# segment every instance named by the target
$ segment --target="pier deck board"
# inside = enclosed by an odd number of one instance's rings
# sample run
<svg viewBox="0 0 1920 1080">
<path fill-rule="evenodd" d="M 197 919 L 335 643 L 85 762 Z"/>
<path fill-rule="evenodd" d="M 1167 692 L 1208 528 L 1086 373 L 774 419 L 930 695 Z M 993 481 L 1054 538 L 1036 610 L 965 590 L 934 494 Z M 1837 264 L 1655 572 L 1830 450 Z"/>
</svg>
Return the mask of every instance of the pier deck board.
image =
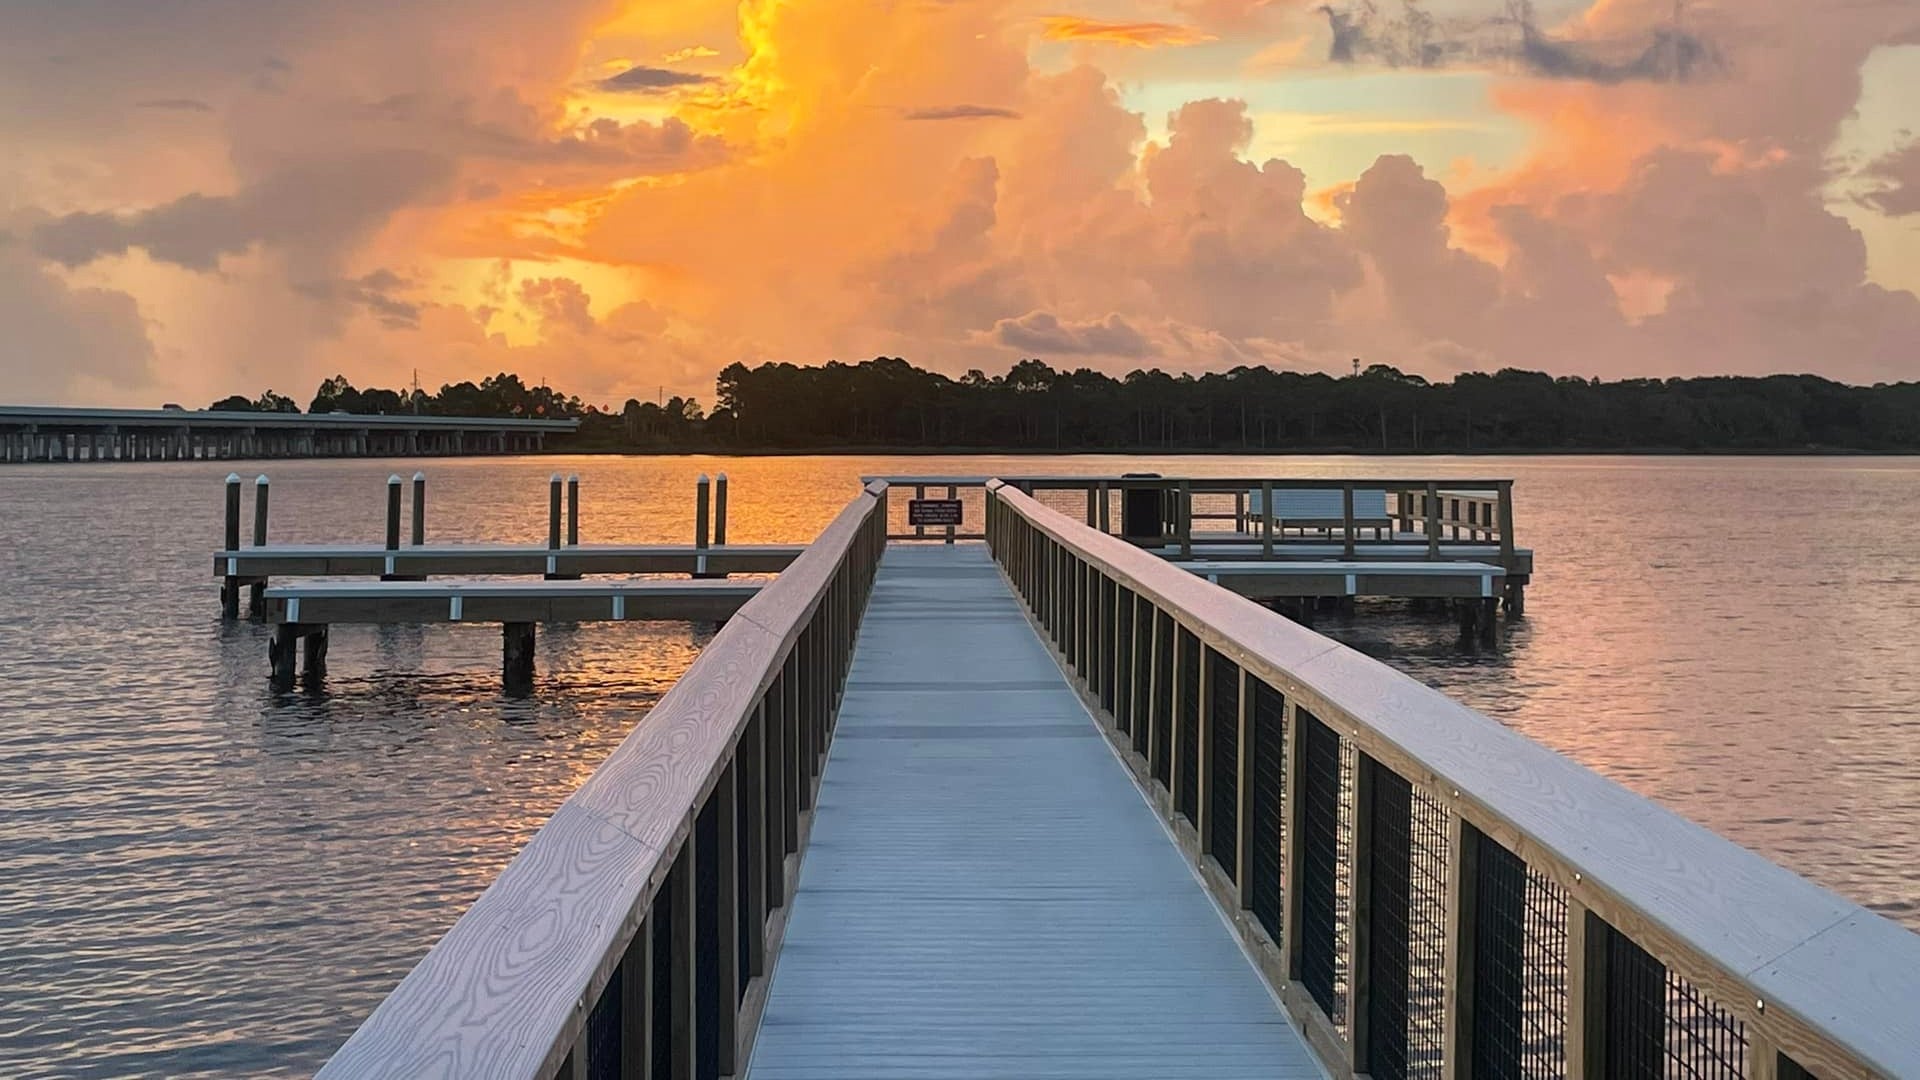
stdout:
<svg viewBox="0 0 1920 1080">
<path fill-rule="evenodd" d="M 573 545 L 552 549 L 536 544 L 438 544 L 387 549 L 378 544 L 292 544 L 242 548 L 214 552 L 214 574 L 248 580 L 306 576 L 364 576 L 387 575 L 432 576 L 485 574 L 542 575 L 677 573 L 773 573 L 784 569 L 804 550 L 804 545 L 726 545 L 702 549 L 689 545 Z"/>
<path fill-rule="evenodd" d="M 271 622 L 296 624 L 490 622 L 515 623 L 671 620 L 724 621 L 761 590 L 758 583 L 715 580 L 677 581 L 636 580 L 632 581 L 454 581 L 427 583 L 395 582 L 314 581 L 268 588 L 265 593 L 266 615 Z"/>
<path fill-rule="evenodd" d="M 752 1080 L 859 1080 L 865 1078 L 1319 1077 L 1323 1075 L 1022 613 L 982 546 L 890 546 L 861 628 L 782 949 L 751 1065 Z"/>
</svg>

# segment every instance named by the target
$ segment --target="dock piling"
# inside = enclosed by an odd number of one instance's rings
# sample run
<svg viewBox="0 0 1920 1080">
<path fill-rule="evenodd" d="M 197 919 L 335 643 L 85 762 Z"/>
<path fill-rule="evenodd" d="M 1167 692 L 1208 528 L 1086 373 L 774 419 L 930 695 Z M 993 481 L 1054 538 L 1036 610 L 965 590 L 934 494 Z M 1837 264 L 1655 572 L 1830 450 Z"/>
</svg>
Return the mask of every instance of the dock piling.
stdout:
<svg viewBox="0 0 1920 1080">
<path fill-rule="evenodd" d="M 723 471 L 715 477 L 714 490 L 713 545 L 717 547 L 725 546 L 727 542 L 728 478 Z"/>
<path fill-rule="evenodd" d="M 391 474 L 387 482 L 387 495 L 385 549 L 390 552 L 398 550 L 400 543 L 401 496 L 402 480 L 397 474 Z"/>
<path fill-rule="evenodd" d="M 548 549 L 557 551 L 561 546 L 561 518 L 562 478 L 557 472 L 550 476 L 549 493 L 549 520 Z"/>
<path fill-rule="evenodd" d="M 425 519 L 426 479 L 424 472 L 417 471 L 412 478 L 412 501 L 411 544 L 416 547 L 424 545 Z"/>
<path fill-rule="evenodd" d="M 270 482 L 267 475 L 259 474 L 255 482 L 254 516 L 252 542 L 254 547 L 263 547 L 267 545 L 268 533 Z M 263 596 L 265 580 L 255 579 L 249 583 L 249 612 L 257 616 L 263 613 Z"/>
<path fill-rule="evenodd" d="M 536 624 L 529 622 L 510 622 L 503 624 L 503 683 L 505 691 L 512 695 L 523 695 L 531 691 L 534 678 L 534 653 L 536 638 Z"/>
<path fill-rule="evenodd" d="M 567 507 L 566 546 L 577 547 L 579 543 L 579 522 L 580 478 L 576 473 L 568 476 L 566 489 Z"/>
<path fill-rule="evenodd" d="M 226 479 L 225 500 L 225 516 L 223 538 L 224 550 L 231 552 L 236 551 L 240 548 L 241 479 L 237 473 L 230 473 Z M 231 618 L 238 615 L 238 578 L 230 573 L 224 576 L 221 597 L 223 617 Z"/>
<path fill-rule="evenodd" d="M 707 561 L 704 553 L 709 547 L 710 480 L 705 473 L 698 475 L 696 483 L 695 532 L 694 543 L 697 553 L 695 578 L 707 578 Z"/>
</svg>

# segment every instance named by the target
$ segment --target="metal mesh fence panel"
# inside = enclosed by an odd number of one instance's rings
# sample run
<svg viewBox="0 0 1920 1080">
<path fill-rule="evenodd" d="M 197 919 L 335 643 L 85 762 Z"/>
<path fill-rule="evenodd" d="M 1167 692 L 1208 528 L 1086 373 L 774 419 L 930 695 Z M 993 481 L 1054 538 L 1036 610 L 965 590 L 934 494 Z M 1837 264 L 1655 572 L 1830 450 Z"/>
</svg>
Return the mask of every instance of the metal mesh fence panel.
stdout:
<svg viewBox="0 0 1920 1080">
<path fill-rule="evenodd" d="M 586 1033 L 588 1077 L 592 1080 L 618 1080 L 621 1074 L 621 1011 L 623 970 L 617 966 L 588 1017 Z"/>
<path fill-rule="evenodd" d="M 1492 840 L 1470 830 L 1475 849 L 1474 999 L 1472 1049 L 1475 1075 L 1501 1080 L 1541 1080 L 1564 1075 L 1567 960 L 1567 904 L 1564 892 L 1549 879 Z"/>
<path fill-rule="evenodd" d="M 1339 923 L 1343 921 L 1336 894 L 1341 890 L 1339 850 L 1341 776 L 1340 741 L 1336 733 L 1302 709 L 1295 713 L 1300 730 L 1299 803 L 1301 857 L 1300 894 L 1300 979 L 1313 999 L 1327 1017 L 1338 1020 L 1337 984 L 1344 961 Z"/>
<path fill-rule="evenodd" d="M 1174 671 L 1173 656 L 1175 624 L 1171 616 L 1160 611 L 1156 616 L 1156 646 L 1153 729 L 1152 734 L 1151 775 L 1165 786 L 1171 786 L 1170 773 L 1172 730 L 1174 725 L 1172 684 Z"/>
<path fill-rule="evenodd" d="M 1240 668 L 1211 649 L 1205 651 L 1209 697 L 1207 712 L 1209 724 L 1208 830 L 1210 834 L 1209 846 L 1215 860 L 1231 880 L 1238 880 L 1237 858 L 1239 827 L 1238 805 Z"/>
<path fill-rule="evenodd" d="M 1369 856 L 1368 1066 L 1370 1074 L 1382 1080 L 1441 1076 L 1443 1050 L 1445 898 L 1448 856 L 1446 811 L 1432 796 L 1385 768 L 1374 767 L 1371 789 L 1372 847 Z"/>
<path fill-rule="evenodd" d="M 715 917 L 719 904 L 719 859 L 725 854 L 719 850 L 718 806 L 710 798 L 697 815 L 693 832 L 695 839 L 694 914 L 695 964 L 694 976 L 695 1012 L 695 1055 L 697 1080 L 713 1080 L 718 1077 L 719 1048 L 718 1027 L 712 1020 L 726 1004 L 726 993 L 720 984 L 719 955 L 719 925 Z"/>
<path fill-rule="evenodd" d="M 1242 751 L 1249 754 L 1249 811 L 1252 842 L 1249 862 L 1251 906 L 1255 916 L 1275 944 L 1284 941 L 1284 873 L 1283 869 L 1285 788 L 1285 716 L 1283 695 L 1259 680 L 1250 678 L 1247 684 L 1250 697 L 1249 746 Z"/>
<path fill-rule="evenodd" d="M 1114 641 L 1117 629 L 1116 610 L 1116 583 L 1102 575 L 1097 578 L 1101 612 L 1099 627 L 1100 648 L 1097 667 L 1099 674 L 1100 698 L 1103 708 L 1111 714 L 1115 706 L 1116 692 Z"/>
<path fill-rule="evenodd" d="M 1605 1017 L 1603 1047 L 1606 1075 L 1624 1080 L 1662 1080 L 1665 1068 L 1666 973 L 1664 966 L 1626 937 L 1608 928 L 1605 932 Z"/>
<path fill-rule="evenodd" d="M 1137 603 L 1136 595 L 1128 589 L 1116 587 L 1115 617 L 1114 692 L 1111 710 L 1119 730 L 1132 734 L 1133 700 L 1136 648 L 1133 633 Z"/>
<path fill-rule="evenodd" d="M 1747 1044 L 1743 1022 L 1734 1017 L 1688 980 L 1669 969 L 1666 974 L 1667 1027 L 1666 1032 L 1666 1077 L 1670 1080 L 1742 1080 L 1745 1074 Z"/>
<path fill-rule="evenodd" d="M 1200 762 L 1199 758 L 1201 713 L 1200 708 L 1200 644 L 1197 636 L 1184 628 L 1178 631 L 1179 694 L 1177 737 L 1179 741 L 1179 775 L 1176 809 L 1191 823 L 1198 824 Z"/>
</svg>

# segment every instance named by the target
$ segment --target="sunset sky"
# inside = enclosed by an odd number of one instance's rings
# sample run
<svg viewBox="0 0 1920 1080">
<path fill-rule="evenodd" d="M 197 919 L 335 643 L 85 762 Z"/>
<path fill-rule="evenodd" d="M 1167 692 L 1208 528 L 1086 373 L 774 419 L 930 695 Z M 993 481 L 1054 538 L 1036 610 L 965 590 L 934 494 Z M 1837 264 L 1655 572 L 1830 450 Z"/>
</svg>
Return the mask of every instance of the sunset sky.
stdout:
<svg viewBox="0 0 1920 1080">
<path fill-rule="evenodd" d="M 808 363 L 896 355 L 954 374 L 1037 356 L 1057 366 L 1210 370 L 1248 364 L 1340 372 L 1355 356 L 1436 377 L 1506 365 L 1599 377 L 1812 371 L 1860 383 L 1920 377 L 1920 0 L 1380 0 L 1323 7 L 1307 0 L 540 0 L 0 0 L 0 401 L 153 405 L 277 389 L 304 402 L 335 371 L 363 385 L 441 384 L 509 369 L 606 404 L 681 392 L 711 402 L 714 372 L 734 360 Z"/>
</svg>

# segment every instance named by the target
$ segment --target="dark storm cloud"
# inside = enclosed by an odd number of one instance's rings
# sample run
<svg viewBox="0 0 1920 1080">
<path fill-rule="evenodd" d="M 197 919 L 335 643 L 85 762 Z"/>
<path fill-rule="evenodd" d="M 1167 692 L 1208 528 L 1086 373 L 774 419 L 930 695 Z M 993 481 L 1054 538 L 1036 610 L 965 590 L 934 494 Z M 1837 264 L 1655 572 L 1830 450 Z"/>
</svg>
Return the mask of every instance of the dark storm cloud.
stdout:
<svg viewBox="0 0 1920 1080">
<path fill-rule="evenodd" d="M 713 77 L 690 72 L 640 65 L 600 81 L 598 85 L 605 90 L 630 93 L 656 93 L 682 87 L 705 84 L 715 81 Z"/>
</svg>

